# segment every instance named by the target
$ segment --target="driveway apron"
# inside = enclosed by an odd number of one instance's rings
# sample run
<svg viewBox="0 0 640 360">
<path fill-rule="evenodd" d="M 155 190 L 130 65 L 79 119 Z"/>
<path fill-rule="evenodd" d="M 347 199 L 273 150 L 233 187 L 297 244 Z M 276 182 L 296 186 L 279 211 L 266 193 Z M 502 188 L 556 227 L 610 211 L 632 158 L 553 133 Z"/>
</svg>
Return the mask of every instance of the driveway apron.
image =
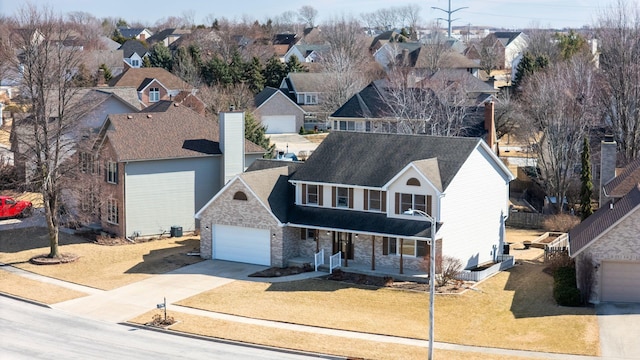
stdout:
<svg viewBox="0 0 640 360">
<path fill-rule="evenodd" d="M 605 359 L 640 359 L 640 304 L 622 303 L 602 303 L 596 306 L 598 321 L 600 332 L 601 356 Z"/>
</svg>

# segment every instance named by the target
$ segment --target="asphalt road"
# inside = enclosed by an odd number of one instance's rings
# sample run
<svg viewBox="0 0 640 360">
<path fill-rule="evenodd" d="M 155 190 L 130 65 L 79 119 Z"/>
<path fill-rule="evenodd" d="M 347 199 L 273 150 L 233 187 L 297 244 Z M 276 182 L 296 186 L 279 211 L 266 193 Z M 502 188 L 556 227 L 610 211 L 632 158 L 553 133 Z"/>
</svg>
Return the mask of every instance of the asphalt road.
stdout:
<svg viewBox="0 0 640 360">
<path fill-rule="evenodd" d="M 39 359 L 154 359 L 274 359 L 318 359 L 318 357 L 306 356 L 244 346 L 178 336 L 121 325 L 96 321 L 78 317 L 64 312 L 35 305 L 0 296 L 0 358 L 4 360 Z"/>
</svg>

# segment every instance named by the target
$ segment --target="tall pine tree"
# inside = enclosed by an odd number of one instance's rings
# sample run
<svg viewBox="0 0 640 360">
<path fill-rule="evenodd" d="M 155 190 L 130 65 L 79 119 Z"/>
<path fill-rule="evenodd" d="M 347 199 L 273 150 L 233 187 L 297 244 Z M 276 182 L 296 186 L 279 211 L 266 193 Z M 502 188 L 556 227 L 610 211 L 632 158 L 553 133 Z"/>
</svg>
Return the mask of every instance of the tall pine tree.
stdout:
<svg viewBox="0 0 640 360">
<path fill-rule="evenodd" d="M 580 209 L 582 221 L 593 213 L 593 210 L 591 204 L 591 200 L 593 193 L 593 187 L 590 157 L 590 150 L 588 138 L 585 136 L 583 143 L 583 147 L 581 159 L 582 163 L 581 178 L 581 183 L 582 183 L 580 195 L 581 202 Z"/>
</svg>

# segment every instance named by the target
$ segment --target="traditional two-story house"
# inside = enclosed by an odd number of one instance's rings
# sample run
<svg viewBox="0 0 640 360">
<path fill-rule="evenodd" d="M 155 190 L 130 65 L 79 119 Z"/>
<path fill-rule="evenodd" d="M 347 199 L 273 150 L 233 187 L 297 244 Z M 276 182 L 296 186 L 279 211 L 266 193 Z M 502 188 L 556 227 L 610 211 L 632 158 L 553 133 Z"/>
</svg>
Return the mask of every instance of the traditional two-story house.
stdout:
<svg viewBox="0 0 640 360">
<path fill-rule="evenodd" d="M 138 92 L 138 96 L 141 102 L 147 106 L 151 105 L 162 100 L 172 100 L 182 93 L 191 94 L 195 94 L 197 90 L 191 85 L 164 69 L 152 67 L 153 68 L 128 68 L 121 74 L 113 78 L 109 82 L 109 86 L 114 87 L 135 87 Z"/>
<path fill-rule="evenodd" d="M 94 151 L 79 155 L 81 173 L 79 182 L 83 187 L 83 196 L 79 205 L 88 219 L 99 222 L 103 230 L 122 237 L 151 236 L 169 234 L 172 227 L 178 227 L 187 232 L 195 231 L 196 226 L 193 214 L 199 209 L 228 181 L 264 154 L 265 150 L 244 138 L 244 112 L 221 112 L 218 121 L 201 115 L 186 107 L 174 102 L 161 101 L 139 112 L 108 115 L 95 142 Z"/>
<path fill-rule="evenodd" d="M 195 215 L 201 225 L 201 257 L 284 267 L 291 258 L 302 257 L 312 262 L 316 253 L 324 253 L 325 261 L 332 254 L 341 252 L 345 261 L 342 266 L 354 264 L 376 267 L 419 270 L 424 257 L 429 251 L 431 228 L 425 217 L 406 214 L 408 209 L 421 210 L 431 215 L 437 223 L 436 248 L 438 255 L 448 255 L 460 259 L 466 269 L 491 261 L 501 254 L 504 237 L 504 222 L 508 214 L 508 184 L 514 177 L 482 139 L 410 135 L 338 132 L 330 134 L 304 164 L 273 161 L 258 161 L 244 173 L 234 178 Z"/>
</svg>

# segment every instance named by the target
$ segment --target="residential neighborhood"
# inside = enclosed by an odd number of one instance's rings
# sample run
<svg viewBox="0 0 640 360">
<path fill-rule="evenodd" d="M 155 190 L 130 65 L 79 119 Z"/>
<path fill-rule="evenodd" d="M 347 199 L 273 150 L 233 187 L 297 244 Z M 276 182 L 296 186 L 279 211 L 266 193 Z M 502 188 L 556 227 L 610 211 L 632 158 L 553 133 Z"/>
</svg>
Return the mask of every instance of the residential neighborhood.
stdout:
<svg viewBox="0 0 640 360">
<path fill-rule="evenodd" d="M 514 26 L 485 13 L 491 26 L 463 23 L 465 16 L 477 16 L 478 4 L 399 4 L 330 17 L 324 4 L 289 5 L 283 13 L 228 17 L 223 11 L 207 15 L 176 3 L 170 17 L 136 16 L 73 10 L 41 0 L 0 15 L 0 296 L 7 358 L 178 358 L 196 358 L 221 342 L 231 346 L 213 350 L 213 358 L 460 359 L 640 359 L 640 211 L 640 61 L 640 4 L 635 0 L 613 2 L 582 26 Z M 63 337 L 75 338 L 44 357 L 41 347 L 51 337 L 21 308 L 40 305 Z M 153 351 L 144 337 L 151 329 L 166 337 L 188 336 L 171 350 Z M 83 325 L 95 330 L 76 333 Z"/>
</svg>

